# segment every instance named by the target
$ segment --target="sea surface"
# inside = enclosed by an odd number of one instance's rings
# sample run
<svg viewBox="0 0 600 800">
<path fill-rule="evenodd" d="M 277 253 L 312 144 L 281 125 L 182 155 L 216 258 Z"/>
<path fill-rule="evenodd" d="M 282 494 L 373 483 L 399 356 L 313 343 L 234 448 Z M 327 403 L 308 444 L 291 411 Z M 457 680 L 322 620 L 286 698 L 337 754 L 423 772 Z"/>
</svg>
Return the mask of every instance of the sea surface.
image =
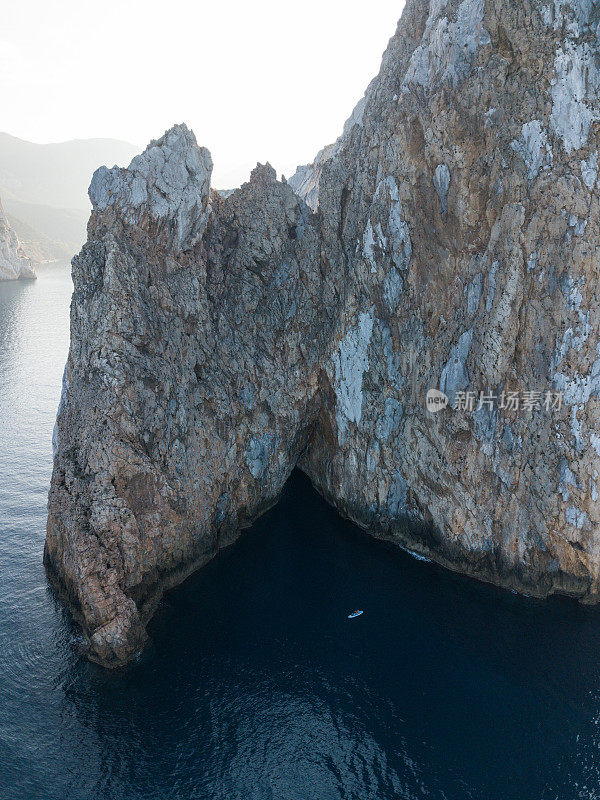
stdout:
<svg viewBox="0 0 600 800">
<path fill-rule="evenodd" d="M 371 538 L 343 520 L 317 496 L 304 476 L 294 473 L 278 505 L 216 559 L 164 599 L 150 628 L 152 643 L 138 661 L 120 672 L 106 672 L 79 657 L 77 633 L 47 583 L 42 563 L 47 493 L 52 463 L 51 438 L 68 341 L 68 310 L 71 286 L 68 266 L 44 267 L 36 283 L 0 284 L 0 800 L 380 800 L 428 798 L 451 800 L 571 800 L 600 798 L 600 612 L 565 599 L 534 601 L 457 576 Z M 346 615 L 358 607 L 365 613 L 352 621 Z"/>
</svg>

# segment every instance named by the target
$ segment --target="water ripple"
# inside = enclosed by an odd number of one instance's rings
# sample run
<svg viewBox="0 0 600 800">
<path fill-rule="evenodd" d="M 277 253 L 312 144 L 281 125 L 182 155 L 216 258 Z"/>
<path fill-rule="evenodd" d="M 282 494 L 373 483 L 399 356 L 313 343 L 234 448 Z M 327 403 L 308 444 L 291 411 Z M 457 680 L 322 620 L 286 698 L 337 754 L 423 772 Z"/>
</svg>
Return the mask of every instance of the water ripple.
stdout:
<svg viewBox="0 0 600 800">
<path fill-rule="evenodd" d="M 304 478 L 295 474 L 280 503 L 237 543 L 164 600 L 150 628 L 152 642 L 143 655 L 126 670 L 106 673 L 78 657 L 78 634 L 48 586 L 41 562 L 51 461 L 50 439 L 68 341 L 69 276 L 65 266 L 43 270 L 36 284 L 0 286 L 0 558 L 0 799 L 5 800 L 417 800 L 600 800 L 600 615 L 568 601 L 532 602 L 456 577 L 368 538 L 341 519 L 316 496 Z M 347 621 L 348 611 L 358 606 L 366 610 L 361 619 Z"/>
</svg>

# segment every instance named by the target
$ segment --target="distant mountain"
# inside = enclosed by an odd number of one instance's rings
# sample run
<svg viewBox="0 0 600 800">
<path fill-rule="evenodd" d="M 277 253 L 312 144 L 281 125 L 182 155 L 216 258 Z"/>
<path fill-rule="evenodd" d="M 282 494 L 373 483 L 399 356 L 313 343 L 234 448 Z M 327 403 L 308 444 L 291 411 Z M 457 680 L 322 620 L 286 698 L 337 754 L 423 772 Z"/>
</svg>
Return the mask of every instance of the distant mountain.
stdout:
<svg viewBox="0 0 600 800">
<path fill-rule="evenodd" d="M 8 200 L 18 200 L 22 202 L 49 206 L 62 209 L 79 209 L 87 212 L 90 207 L 87 191 L 92 175 L 96 168 L 102 165 L 112 166 L 116 164 L 127 166 L 132 158 L 139 152 L 139 148 L 127 142 L 109 139 L 74 140 L 56 144 L 37 144 L 17 138 L 6 133 L 0 133 L 0 189 L 5 205 Z"/>
<path fill-rule="evenodd" d="M 8 222 L 18 237 L 23 254 L 33 262 L 38 264 L 57 261 L 69 261 L 77 249 L 76 240 L 62 241 L 46 235 L 37 229 L 10 214 L 6 214 Z M 75 238 L 79 241 L 79 235 Z"/>
<path fill-rule="evenodd" d="M 33 228 L 48 237 L 65 242 L 80 240 L 82 230 L 85 234 L 86 224 L 90 213 L 90 209 L 57 208 L 45 205 L 15 201 L 5 201 L 4 204 L 10 215 L 28 224 Z"/>
<path fill-rule="evenodd" d="M 17 138 L 6 133 L 0 133 L 0 194 L 14 230 L 18 233 L 24 252 L 35 261 L 68 259 L 80 248 L 86 237 L 86 224 L 90 209 L 87 191 L 93 172 L 100 166 L 127 165 L 140 149 L 129 143 L 110 139 L 76 140 L 53 144 L 37 144 Z"/>
</svg>

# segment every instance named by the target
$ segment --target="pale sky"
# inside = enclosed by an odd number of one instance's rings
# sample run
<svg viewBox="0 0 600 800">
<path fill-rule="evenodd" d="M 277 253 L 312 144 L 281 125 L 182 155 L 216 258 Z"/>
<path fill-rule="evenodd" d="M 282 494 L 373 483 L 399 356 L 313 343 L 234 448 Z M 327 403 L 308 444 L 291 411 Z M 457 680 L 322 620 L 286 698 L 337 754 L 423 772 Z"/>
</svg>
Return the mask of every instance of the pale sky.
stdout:
<svg viewBox="0 0 600 800">
<path fill-rule="evenodd" d="M 141 147 L 175 123 L 186 122 L 196 134 L 199 143 L 210 148 L 214 163 L 213 186 L 226 189 L 245 180 L 256 162 L 269 160 L 279 173 L 291 175 L 297 164 L 310 162 L 318 150 L 338 137 L 344 122 L 378 70 L 383 51 L 394 32 L 405 1 L 399 0 L 306 0 L 296 3 L 285 0 L 214 0 L 210 2 L 101 0 L 22 0 L 3 4 L 0 31 L 0 130 L 39 143 L 94 137 L 121 138 Z"/>
</svg>

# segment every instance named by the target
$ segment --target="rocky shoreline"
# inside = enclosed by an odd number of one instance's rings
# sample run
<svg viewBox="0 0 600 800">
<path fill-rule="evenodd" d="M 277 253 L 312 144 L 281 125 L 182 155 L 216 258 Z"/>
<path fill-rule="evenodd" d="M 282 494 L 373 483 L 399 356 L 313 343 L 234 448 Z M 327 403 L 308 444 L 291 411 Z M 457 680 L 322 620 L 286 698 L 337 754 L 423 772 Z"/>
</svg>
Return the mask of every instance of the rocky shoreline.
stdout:
<svg viewBox="0 0 600 800">
<path fill-rule="evenodd" d="M 9 223 L 0 201 L 0 281 L 11 280 L 36 279 L 36 275 L 30 260 L 25 257 L 18 238 Z"/>
</svg>

